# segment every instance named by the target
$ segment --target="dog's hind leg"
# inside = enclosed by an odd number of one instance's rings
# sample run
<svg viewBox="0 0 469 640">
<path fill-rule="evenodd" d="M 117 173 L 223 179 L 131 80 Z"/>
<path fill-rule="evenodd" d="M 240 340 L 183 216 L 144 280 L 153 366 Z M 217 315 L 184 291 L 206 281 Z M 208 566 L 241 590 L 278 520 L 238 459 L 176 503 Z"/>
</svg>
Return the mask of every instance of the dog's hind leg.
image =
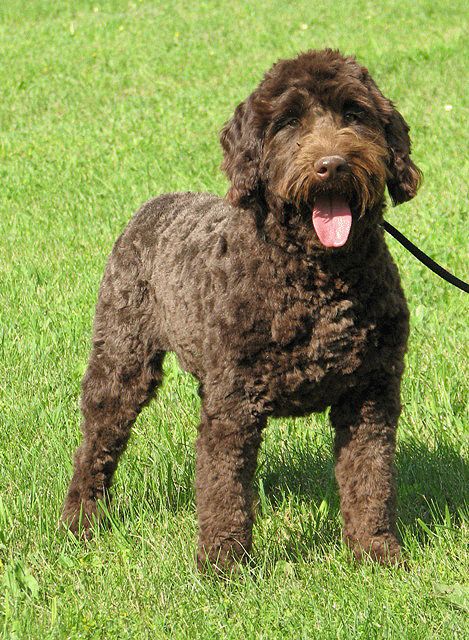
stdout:
<svg viewBox="0 0 469 640">
<path fill-rule="evenodd" d="M 109 284 L 103 283 L 96 314 L 93 347 L 88 368 L 83 380 L 81 406 L 83 417 L 83 440 L 75 455 L 73 475 L 61 518 L 73 532 L 88 536 L 93 518 L 98 516 L 98 501 L 106 498 L 118 460 L 127 443 L 132 425 L 143 406 L 149 401 L 162 378 L 162 364 L 164 352 L 149 330 L 148 306 L 133 303 L 122 307 L 122 301 Z"/>
</svg>

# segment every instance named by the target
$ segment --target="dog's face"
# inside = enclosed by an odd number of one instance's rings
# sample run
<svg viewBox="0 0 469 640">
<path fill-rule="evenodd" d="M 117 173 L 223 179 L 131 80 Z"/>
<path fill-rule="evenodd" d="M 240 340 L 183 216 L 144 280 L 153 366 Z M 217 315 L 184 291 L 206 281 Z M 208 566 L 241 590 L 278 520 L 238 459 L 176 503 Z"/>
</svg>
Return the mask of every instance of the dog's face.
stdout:
<svg viewBox="0 0 469 640">
<path fill-rule="evenodd" d="M 248 99 L 238 106 L 233 117 L 222 130 L 221 141 L 224 153 L 223 168 L 232 182 L 227 198 L 235 206 L 246 204 L 261 196 L 292 204 L 313 223 L 320 247 L 335 248 L 346 245 L 354 221 L 374 210 L 381 209 L 386 186 L 395 205 L 415 197 L 422 175 L 410 158 L 409 127 L 390 101 L 381 93 L 367 71 L 352 58 L 344 58 L 337 51 L 308 51 L 295 59 L 280 61 L 267 73 L 259 86 Z"/>
</svg>

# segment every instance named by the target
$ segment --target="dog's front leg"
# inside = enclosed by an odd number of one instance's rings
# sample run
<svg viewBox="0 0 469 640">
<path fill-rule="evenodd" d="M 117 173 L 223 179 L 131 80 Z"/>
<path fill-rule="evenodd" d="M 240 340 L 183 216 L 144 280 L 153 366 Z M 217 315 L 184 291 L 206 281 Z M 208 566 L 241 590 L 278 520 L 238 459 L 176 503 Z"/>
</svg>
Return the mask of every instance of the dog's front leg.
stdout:
<svg viewBox="0 0 469 640">
<path fill-rule="evenodd" d="M 364 553 L 383 563 L 396 563 L 400 557 L 400 548 L 395 533 L 395 512 L 396 494 L 394 460 L 396 427 L 400 411 L 399 390 L 399 381 L 395 379 L 377 381 L 363 392 L 346 394 L 341 401 L 332 407 L 331 420 L 335 430 L 336 478 L 339 486 L 341 509 L 344 522 L 344 539 L 351 548 L 357 558 L 361 558 Z"/>
<path fill-rule="evenodd" d="M 257 454 L 261 439 L 262 418 L 251 413 L 235 395 L 230 396 L 228 406 L 206 395 L 202 408 L 202 417 L 197 444 L 196 487 L 199 530 L 198 557 L 198 565 L 201 570 L 209 562 L 218 570 L 225 570 L 238 560 L 246 560 L 251 548 L 253 519 L 253 493 L 252 484 L 257 461 Z"/>
</svg>

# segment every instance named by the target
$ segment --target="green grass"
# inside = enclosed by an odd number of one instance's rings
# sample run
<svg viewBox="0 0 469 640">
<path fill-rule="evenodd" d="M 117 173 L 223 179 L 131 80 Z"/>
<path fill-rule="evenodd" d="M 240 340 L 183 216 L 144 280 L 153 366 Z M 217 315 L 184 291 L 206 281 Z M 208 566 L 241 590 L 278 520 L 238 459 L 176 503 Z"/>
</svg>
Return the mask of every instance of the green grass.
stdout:
<svg viewBox="0 0 469 640">
<path fill-rule="evenodd" d="M 356 0 L 321 3 L 186 2 L 3 0 L 0 11 L 0 632 L 4 638 L 335 638 L 462 639 L 468 632 L 468 563 L 467 458 L 468 304 L 464 294 L 439 280 L 390 239 L 389 244 L 400 267 L 411 310 L 412 330 L 404 387 L 398 458 L 399 484 L 399 524 L 408 568 L 388 569 L 367 564 L 355 567 L 340 540 L 340 522 L 331 455 L 331 433 L 325 416 L 273 422 L 267 432 L 258 473 L 259 502 L 253 566 L 226 583 L 199 576 L 195 570 L 194 443 L 199 407 L 194 380 L 179 370 L 173 358 L 166 361 L 167 380 L 157 400 L 141 415 L 117 476 L 109 526 L 86 545 L 58 532 L 57 523 L 71 468 L 71 455 L 79 440 L 78 390 L 87 359 L 95 299 L 106 256 L 132 212 L 151 195 L 174 190 L 225 191 L 216 133 L 238 102 L 246 96 L 272 61 L 312 47 L 332 46 L 357 55 L 412 124 L 415 159 L 426 174 L 418 199 L 389 212 L 389 219 L 447 267 L 467 280 L 467 86 L 466 3 L 461 0 L 372 1 Z"/>
</svg>

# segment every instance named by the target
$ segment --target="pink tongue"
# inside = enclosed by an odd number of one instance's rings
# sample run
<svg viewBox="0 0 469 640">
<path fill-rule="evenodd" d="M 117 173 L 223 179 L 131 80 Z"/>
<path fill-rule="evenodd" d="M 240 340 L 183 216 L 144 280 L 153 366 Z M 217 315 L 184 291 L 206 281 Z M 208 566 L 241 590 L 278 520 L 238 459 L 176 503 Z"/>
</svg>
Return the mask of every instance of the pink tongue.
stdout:
<svg viewBox="0 0 469 640">
<path fill-rule="evenodd" d="M 352 221 L 352 216 L 349 205 L 343 197 L 339 196 L 326 194 L 317 197 L 313 209 L 312 215 L 313 225 L 320 241 L 325 247 L 342 247 L 346 242 L 350 232 Z"/>
</svg>

